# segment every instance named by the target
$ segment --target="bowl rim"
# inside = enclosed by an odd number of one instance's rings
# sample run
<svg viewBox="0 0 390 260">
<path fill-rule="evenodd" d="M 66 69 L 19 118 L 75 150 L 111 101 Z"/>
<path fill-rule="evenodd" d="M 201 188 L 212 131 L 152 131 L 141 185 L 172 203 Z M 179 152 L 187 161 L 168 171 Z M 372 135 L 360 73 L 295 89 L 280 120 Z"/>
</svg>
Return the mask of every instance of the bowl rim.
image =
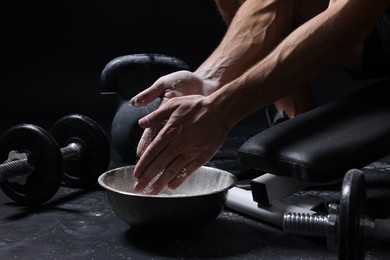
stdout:
<svg viewBox="0 0 390 260">
<path fill-rule="evenodd" d="M 227 191 L 236 185 L 238 181 L 237 177 L 233 174 L 227 171 L 218 168 L 207 166 L 202 166 L 198 169 L 211 169 L 220 171 L 226 173 L 233 180 L 231 184 L 222 189 L 206 193 L 194 195 L 179 195 L 175 196 L 162 194 L 154 195 L 145 194 L 129 192 L 117 190 L 110 187 L 104 183 L 103 178 L 109 174 L 109 173 L 127 168 L 131 168 L 136 165 L 126 165 L 128 166 L 123 166 L 111 169 L 101 174 L 98 178 L 98 184 L 106 190 L 106 191 L 110 191 L 119 194 L 126 195 L 130 195 L 134 197 L 146 198 L 165 199 L 169 198 L 170 199 L 180 199 L 200 197 L 226 192 Z"/>
</svg>

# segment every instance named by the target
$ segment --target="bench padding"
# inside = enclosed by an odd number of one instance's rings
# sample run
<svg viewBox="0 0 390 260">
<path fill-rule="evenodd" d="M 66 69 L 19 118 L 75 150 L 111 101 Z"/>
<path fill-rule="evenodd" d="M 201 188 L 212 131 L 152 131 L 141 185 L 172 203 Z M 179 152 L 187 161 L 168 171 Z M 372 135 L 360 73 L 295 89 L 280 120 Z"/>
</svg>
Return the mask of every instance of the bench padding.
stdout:
<svg viewBox="0 0 390 260">
<path fill-rule="evenodd" d="M 291 176 L 302 180 L 316 182 L 326 182 L 341 179 L 349 169 L 363 167 L 390 154 L 390 94 L 390 81 L 383 81 L 372 86 L 366 87 L 344 97 L 328 103 L 317 108 L 267 129 L 254 136 L 241 146 L 238 152 L 240 162 L 249 167 L 278 175 Z"/>
</svg>

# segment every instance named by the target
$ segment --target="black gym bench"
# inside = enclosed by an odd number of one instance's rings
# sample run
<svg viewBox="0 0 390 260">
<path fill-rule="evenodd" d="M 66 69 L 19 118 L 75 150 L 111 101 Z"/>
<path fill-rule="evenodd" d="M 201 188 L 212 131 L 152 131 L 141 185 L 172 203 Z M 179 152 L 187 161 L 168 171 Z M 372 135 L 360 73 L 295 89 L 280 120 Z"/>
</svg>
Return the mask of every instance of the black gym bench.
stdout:
<svg viewBox="0 0 390 260">
<path fill-rule="evenodd" d="M 390 81 L 385 81 L 365 88 L 321 106 L 297 117 L 274 126 L 254 136 L 239 149 L 239 157 L 241 162 L 248 166 L 271 173 L 284 176 L 290 176 L 304 181 L 315 182 L 327 182 L 342 178 L 347 171 L 352 168 L 361 168 L 381 158 L 390 153 L 390 94 Z"/>
<path fill-rule="evenodd" d="M 264 174 L 250 181 L 251 190 L 235 187 L 228 191 L 227 207 L 237 211 L 286 229 L 286 214 L 298 214 L 300 218 L 319 215 L 317 210 L 324 201 L 320 198 L 310 196 L 295 204 L 286 203 L 285 197 L 312 186 L 325 185 L 343 183 L 341 205 L 345 207 L 338 225 L 344 231 L 337 231 L 340 236 L 355 235 L 355 238 L 349 237 L 338 241 L 340 258 L 365 255 L 358 249 L 350 248 L 360 241 L 358 231 L 346 230 L 347 224 L 339 224 L 343 221 L 352 225 L 363 216 L 363 211 L 365 203 L 361 198 L 365 198 L 365 190 L 361 188 L 364 179 L 358 170 L 390 154 L 390 97 L 387 93 L 390 89 L 390 81 L 382 81 L 330 102 L 308 112 L 264 130 L 251 138 L 240 147 L 238 153 L 240 162 L 247 167 L 262 171 Z M 383 227 L 390 234 L 388 220 Z M 348 172 L 350 180 L 344 180 Z"/>
<path fill-rule="evenodd" d="M 283 122 L 265 130 L 252 137 L 239 148 L 238 154 L 240 162 L 247 167 L 256 169 L 268 173 L 255 179 L 251 183 L 254 200 L 264 205 L 269 205 L 271 200 L 279 199 L 290 193 L 314 184 L 324 184 L 341 181 L 347 171 L 353 168 L 361 168 L 390 154 L 390 99 L 387 93 L 390 88 L 390 81 L 383 81 L 372 86 L 368 86 L 358 91 L 330 102 L 294 118 Z M 280 224 L 280 219 L 272 221 Z"/>
</svg>

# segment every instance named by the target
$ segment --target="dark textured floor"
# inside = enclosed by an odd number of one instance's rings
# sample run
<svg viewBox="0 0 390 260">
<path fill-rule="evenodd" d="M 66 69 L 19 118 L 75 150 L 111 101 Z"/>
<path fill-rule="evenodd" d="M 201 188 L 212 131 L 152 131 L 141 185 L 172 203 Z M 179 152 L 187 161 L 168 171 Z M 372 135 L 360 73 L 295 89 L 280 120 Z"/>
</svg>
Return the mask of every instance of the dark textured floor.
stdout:
<svg viewBox="0 0 390 260">
<path fill-rule="evenodd" d="M 44 205 L 34 210 L 23 208 L 10 201 L 2 192 L 0 196 L 0 259 L 337 259 L 337 250 L 327 248 L 325 239 L 315 239 L 289 235 L 282 232 L 281 228 L 242 214 L 227 208 L 211 223 L 188 234 L 162 237 L 154 237 L 136 232 L 116 217 L 110 206 L 102 189 L 97 185 L 89 190 L 83 190 L 62 186 L 54 198 Z M 208 165 L 230 171 L 244 181 L 261 173 L 245 168 L 237 159 L 236 149 L 251 136 L 264 128 L 264 124 L 248 124 L 244 123 L 235 128 L 220 151 Z M 389 213 L 390 197 L 388 185 L 384 184 L 390 172 L 390 158 L 385 157 L 381 160 L 373 163 L 363 169 L 367 176 L 368 182 L 369 211 L 372 216 L 387 217 Z M 292 201 L 308 195 L 317 195 L 328 201 L 338 201 L 340 188 L 336 185 L 321 188 L 304 190 L 293 195 L 290 199 Z M 366 259 L 390 259 L 390 250 L 388 245 L 367 240 Z M 113 147 L 110 168 L 125 165 Z M 109 133 L 109 121 L 103 124 Z"/>
</svg>

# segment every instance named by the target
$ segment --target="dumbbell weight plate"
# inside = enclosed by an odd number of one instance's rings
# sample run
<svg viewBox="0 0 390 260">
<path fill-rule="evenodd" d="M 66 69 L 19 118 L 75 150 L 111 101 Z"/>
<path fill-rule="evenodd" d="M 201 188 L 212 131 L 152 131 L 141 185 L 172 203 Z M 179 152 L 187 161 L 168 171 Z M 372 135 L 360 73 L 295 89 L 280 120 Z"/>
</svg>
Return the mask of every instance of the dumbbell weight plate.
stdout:
<svg viewBox="0 0 390 260">
<path fill-rule="evenodd" d="M 64 161 L 64 176 L 63 181 L 69 185 L 75 187 L 85 187 L 96 183 L 99 176 L 108 169 L 110 161 L 110 145 L 107 137 L 102 127 L 95 121 L 85 116 L 77 114 L 74 114 L 65 116 L 57 121 L 52 127 L 50 132 L 60 147 L 65 147 L 69 144 L 75 142 L 82 144 L 82 150 L 81 157 L 76 160 Z"/>
<path fill-rule="evenodd" d="M 53 197 L 60 187 L 63 175 L 63 160 L 60 149 L 55 141 L 47 131 L 37 126 L 29 124 L 20 124 L 12 127 L 3 134 L 0 139 L 0 162 L 7 161 L 9 152 L 13 150 L 22 153 L 28 153 L 34 167 L 33 172 L 27 176 L 24 183 L 20 183 L 15 180 L 6 180 L 1 182 L 0 186 L 4 193 L 11 199 L 20 205 L 25 206 L 37 206 L 46 202 Z"/>
<path fill-rule="evenodd" d="M 343 180 L 341 192 L 340 207 L 338 229 L 338 249 L 339 259 L 365 259 L 365 245 L 363 242 L 363 238 L 360 230 L 360 221 L 362 217 L 366 215 L 366 193 L 365 178 L 363 172 L 357 169 L 352 169 L 347 172 Z"/>
</svg>

